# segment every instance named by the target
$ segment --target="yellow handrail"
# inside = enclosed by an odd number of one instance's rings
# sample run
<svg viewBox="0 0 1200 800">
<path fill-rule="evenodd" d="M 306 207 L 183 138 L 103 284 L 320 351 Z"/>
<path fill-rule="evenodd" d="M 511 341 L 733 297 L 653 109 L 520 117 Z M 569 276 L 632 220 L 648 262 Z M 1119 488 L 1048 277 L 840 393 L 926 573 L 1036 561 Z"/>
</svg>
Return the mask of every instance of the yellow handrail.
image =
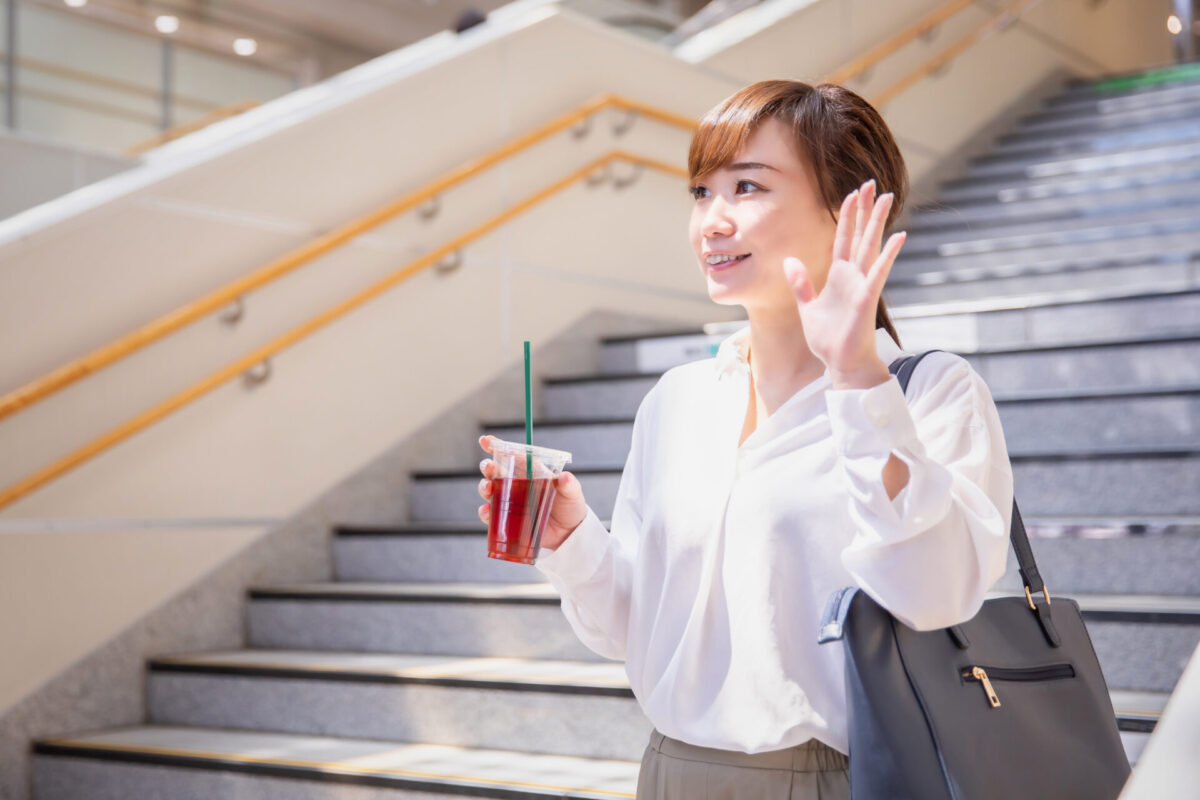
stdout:
<svg viewBox="0 0 1200 800">
<path fill-rule="evenodd" d="M 177 125 L 126 149 L 125 154 L 130 157 L 134 157 L 171 141 L 220 121 L 245 112 L 260 105 L 260 101 L 252 100 L 245 100 L 216 109 L 188 122 Z"/>
<path fill-rule="evenodd" d="M 694 120 L 613 94 L 604 94 L 543 126 L 500 147 L 480 158 L 462 165 L 449 173 L 379 209 L 331 231 L 272 261 L 255 271 L 182 306 L 106 345 L 0 397 L 0 420 L 131 354 L 194 321 L 225 306 L 239 297 L 289 273 L 312 260 L 478 174 L 503 160 L 609 106 L 633 110 L 669 124 L 690 128 L 696 124 Z"/>
<path fill-rule="evenodd" d="M 904 30 L 829 74 L 822 82 L 841 84 L 857 76 L 895 52 L 903 46 L 936 27 L 965 8 L 977 2 L 977 0 L 951 0 L 928 14 Z"/>
<path fill-rule="evenodd" d="M 966 50 L 1005 28 L 1019 17 L 1024 12 L 1043 0 L 1016 0 L 973 29 L 969 34 L 878 94 L 869 101 L 878 107 L 882 107 L 908 88 L 923 78 L 935 73 Z"/>
<path fill-rule="evenodd" d="M 619 159 L 641 164 L 686 179 L 688 171 L 671 164 L 616 149 L 519 202 L 475 228 L 409 263 L 399 270 L 244 356 L 232 362 L 193 385 L 102 435 L 75 451 L 0 492 L 0 509 L 115 444 L 129 437 L 242 373 L 440 260 L 448 254 L 485 235 L 504 223 L 612 161 Z"/>
</svg>

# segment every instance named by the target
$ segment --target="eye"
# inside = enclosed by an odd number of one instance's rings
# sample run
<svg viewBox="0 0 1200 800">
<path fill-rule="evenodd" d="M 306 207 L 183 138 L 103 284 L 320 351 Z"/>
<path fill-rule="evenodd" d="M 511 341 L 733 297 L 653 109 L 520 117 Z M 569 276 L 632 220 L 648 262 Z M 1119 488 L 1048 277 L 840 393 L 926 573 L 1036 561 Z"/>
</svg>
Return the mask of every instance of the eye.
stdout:
<svg viewBox="0 0 1200 800">
<path fill-rule="evenodd" d="M 703 185 L 689 186 L 689 192 L 694 198 L 698 199 L 701 197 L 700 192 L 708 191 Z M 749 180 L 741 179 L 734 186 L 738 186 L 745 184 L 755 188 L 756 189 L 761 188 Z"/>
</svg>

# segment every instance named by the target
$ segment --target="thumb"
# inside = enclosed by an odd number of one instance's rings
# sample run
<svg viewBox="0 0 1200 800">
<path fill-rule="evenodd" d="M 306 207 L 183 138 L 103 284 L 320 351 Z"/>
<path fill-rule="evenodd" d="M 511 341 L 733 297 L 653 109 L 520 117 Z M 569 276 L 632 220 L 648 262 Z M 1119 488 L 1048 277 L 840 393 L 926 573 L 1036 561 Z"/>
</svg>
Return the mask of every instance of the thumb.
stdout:
<svg viewBox="0 0 1200 800">
<path fill-rule="evenodd" d="M 568 499 L 576 499 L 582 495 L 581 487 L 578 481 L 572 473 L 564 470 L 556 480 L 555 485 L 559 494 Z"/>
<path fill-rule="evenodd" d="M 785 257 L 783 261 L 783 267 L 786 278 L 798 302 L 803 305 L 811 300 L 817 295 L 807 273 L 806 267 L 801 260 L 795 257 Z"/>
</svg>

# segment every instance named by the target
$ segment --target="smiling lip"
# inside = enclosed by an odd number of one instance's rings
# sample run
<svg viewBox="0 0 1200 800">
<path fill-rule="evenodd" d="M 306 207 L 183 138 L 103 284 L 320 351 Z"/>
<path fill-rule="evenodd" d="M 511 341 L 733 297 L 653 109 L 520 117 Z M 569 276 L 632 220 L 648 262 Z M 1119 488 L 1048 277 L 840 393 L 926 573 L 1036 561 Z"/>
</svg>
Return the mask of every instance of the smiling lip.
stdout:
<svg viewBox="0 0 1200 800">
<path fill-rule="evenodd" d="M 706 264 L 706 267 L 711 271 L 720 271 L 737 265 L 742 263 L 750 257 L 750 253 L 734 261 L 728 261 L 717 264 Z"/>
</svg>

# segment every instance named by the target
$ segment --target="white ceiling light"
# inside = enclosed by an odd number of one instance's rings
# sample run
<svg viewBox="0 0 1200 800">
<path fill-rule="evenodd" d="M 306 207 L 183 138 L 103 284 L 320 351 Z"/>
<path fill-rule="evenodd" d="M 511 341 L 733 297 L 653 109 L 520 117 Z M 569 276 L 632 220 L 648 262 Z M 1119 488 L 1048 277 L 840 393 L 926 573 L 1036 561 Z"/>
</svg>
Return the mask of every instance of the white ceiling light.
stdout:
<svg viewBox="0 0 1200 800">
<path fill-rule="evenodd" d="M 159 15 L 155 21 L 155 26 L 158 31 L 165 34 L 175 33 L 179 27 L 179 18 L 171 15 Z"/>
<path fill-rule="evenodd" d="M 1168 30 L 1170 34 L 1175 35 L 1179 34 L 1182 30 L 1182 24 L 1180 19 L 1176 15 L 1171 15 L 1168 17 L 1167 24 Z"/>
<path fill-rule="evenodd" d="M 241 56 L 249 56 L 254 54 L 257 49 L 257 43 L 255 39 L 251 38 L 239 38 L 234 41 L 233 48 L 235 53 Z"/>
<path fill-rule="evenodd" d="M 64 0 L 65 4 L 70 7 L 75 8 L 80 8 L 87 4 L 87 0 Z"/>
</svg>

